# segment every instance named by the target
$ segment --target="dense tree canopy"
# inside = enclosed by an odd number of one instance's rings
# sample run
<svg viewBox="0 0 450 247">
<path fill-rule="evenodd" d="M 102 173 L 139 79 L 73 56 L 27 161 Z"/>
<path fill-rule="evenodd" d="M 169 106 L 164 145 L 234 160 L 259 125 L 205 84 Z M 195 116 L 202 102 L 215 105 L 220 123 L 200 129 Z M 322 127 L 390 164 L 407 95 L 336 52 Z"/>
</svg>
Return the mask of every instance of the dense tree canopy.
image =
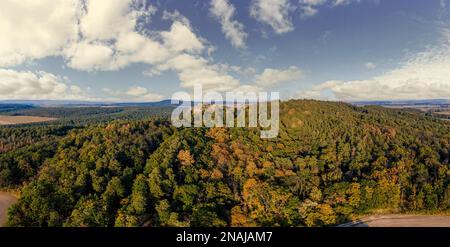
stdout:
<svg viewBox="0 0 450 247">
<path fill-rule="evenodd" d="M 120 120 L 68 130 L 56 138 L 42 139 L 33 144 L 8 149 L 0 155 L 0 187 L 22 186 L 20 201 L 9 211 L 9 224 L 19 226 L 313 226 L 334 225 L 377 210 L 406 211 L 445 211 L 450 209 L 450 123 L 412 112 L 374 107 L 356 107 L 342 103 L 310 101 L 285 101 L 281 105 L 281 130 L 278 138 L 266 140 L 259 137 L 259 130 L 244 128 L 196 128 L 176 129 L 166 120 Z"/>
</svg>

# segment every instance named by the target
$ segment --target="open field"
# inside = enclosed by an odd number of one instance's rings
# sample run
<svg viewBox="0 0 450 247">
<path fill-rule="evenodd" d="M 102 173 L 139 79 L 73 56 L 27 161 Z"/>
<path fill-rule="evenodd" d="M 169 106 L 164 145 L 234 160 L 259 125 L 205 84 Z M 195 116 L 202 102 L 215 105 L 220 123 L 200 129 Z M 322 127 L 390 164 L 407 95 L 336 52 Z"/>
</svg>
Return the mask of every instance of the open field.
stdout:
<svg viewBox="0 0 450 247">
<path fill-rule="evenodd" d="M 433 114 L 438 117 L 444 120 L 450 121 L 450 110 L 448 111 L 434 112 Z"/>
<path fill-rule="evenodd" d="M 441 119 L 444 120 L 450 120 L 450 108 L 448 104 L 444 104 L 435 104 L 437 105 L 431 104 L 406 104 L 394 105 L 396 104 L 390 105 L 391 104 L 385 105 L 381 105 L 384 107 L 394 109 L 404 109 L 417 110 L 426 114 L 428 114 Z"/>
<path fill-rule="evenodd" d="M 342 227 L 450 227 L 450 216 L 421 215 L 405 215 L 393 214 L 391 215 L 380 215 L 365 217 L 358 221 L 353 222 L 340 225 L 338 226 Z"/>
<path fill-rule="evenodd" d="M 4 192 L 0 192 L 0 227 L 3 226 L 4 223 L 6 223 L 7 217 L 7 209 L 13 204 L 17 201 L 17 198 L 11 194 L 9 193 Z"/>
<path fill-rule="evenodd" d="M 25 124 L 30 123 L 45 122 L 49 121 L 56 120 L 56 118 L 43 117 L 31 116 L 12 116 L 0 115 L 0 125 L 6 125 Z"/>
<path fill-rule="evenodd" d="M 436 112 L 433 114 L 445 116 L 450 116 L 450 111 L 443 111 L 441 112 Z"/>
</svg>

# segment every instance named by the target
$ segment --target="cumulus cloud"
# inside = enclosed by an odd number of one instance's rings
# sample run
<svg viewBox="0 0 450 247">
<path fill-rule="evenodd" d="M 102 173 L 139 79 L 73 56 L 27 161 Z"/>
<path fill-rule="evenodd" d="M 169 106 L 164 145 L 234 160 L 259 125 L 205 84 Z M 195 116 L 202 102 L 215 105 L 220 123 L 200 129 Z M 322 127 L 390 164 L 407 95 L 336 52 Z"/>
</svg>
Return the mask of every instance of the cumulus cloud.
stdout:
<svg viewBox="0 0 450 247">
<path fill-rule="evenodd" d="M 145 88 L 137 86 L 132 86 L 134 87 L 130 87 L 125 94 L 132 96 L 140 96 L 145 94 L 149 91 Z"/>
<path fill-rule="evenodd" d="M 226 38 L 230 40 L 233 46 L 239 48 L 245 48 L 245 39 L 247 38 L 247 34 L 244 30 L 244 24 L 232 19 L 235 15 L 235 7 L 231 4 L 230 4 L 228 0 L 212 0 L 211 5 L 210 12 L 216 19 L 220 21 L 221 25 L 222 32 L 224 33 Z"/>
<path fill-rule="evenodd" d="M 165 98 L 162 95 L 150 92 L 148 89 L 140 86 L 133 86 L 129 88 L 125 91 L 125 92 L 108 88 L 104 88 L 101 90 L 113 97 L 108 99 L 108 100 L 113 101 L 119 101 L 142 102 L 151 102 L 163 100 Z"/>
<path fill-rule="evenodd" d="M 94 1 L 86 1 L 86 11 L 80 19 L 80 30 L 83 36 L 87 41 L 104 40 L 111 40 L 116 38 L 120 33 L 127 32 L 134 29 L 136 22 L 136 15 L 130 9 L 131 1 L 113 0 L 98 0 Z"/>
<path fill-rule="evenodd" d="M 184 51 L 193 53 L 197 53 L 203 50 L 204 46 L 200 39 L 193 33 L 189 24 L 180 22 L 176 20 L 172 25 L 170 30 L 161 32 L 161 36 L 163 37 L 164 43 L 167 48 L 176 53 L 184 52 Z"/>
<path fill-rule="evenodd" d="M 149 65 L 148 71 L 143 74 L 156 75 L 166 71 L 175 71 L 178 75 L 181 87 L 189 89 L 200 83 L 206 90 L 211 89 L 219 91 L 256 88 L 274 85 L 290 78 L 287 74 L 296 72 L 292 70 L 284 71 L 268 69 L 255 79 L 257 85 L 244 85 L 220 64 L 215 63 L 210 57 L 214 47 L 195 32 L 188 19 L 177 11 L 169 12 L 164 10 L 162 18 L 171 22 L 170 28 L 163 30 L 148 30 L 148 25 L 157 8 L 144 0 L 52 0 L 34 1 L 30 0 L 18 1 L 5 0 L 0 2 L 0 33 L 5 34 L 0 36 L 0 67 L 18 65 L 25 62 L 50 56 L 61 56 L 68 67 L 83 71 L 101 71 L 118 70 L 137 63 Z M 287 0 L 254 0 L 251 5 L 252 16 L 258 20 L 269 25 L 279 34 L 293 30 L 293 25 L 288 14 L 294 9 Z M 225 0 L 213 0 L 210 11 L 222 23 L 222 31 L 235 47 L 245 47 L 246 34 L 243 25 L 235 20 L 235 7 Z M 136 98 L 140 100 L 160 99 L 160 95 L 151 92 L 145 88 L 131 88 L 124 93 L 120 92 L 119 96 L 128 99 Z M 53 93 L 35 94 L 46 98 L 52 96 L 59 98 L 63 95 L 76 95 L 77 88 L 68 86 L 68 83 L 56 76 L 55 87 L 60 88 L 66 85 L 64 93 Z M 7 85 L 15 80 L 4 80 L 2 92 L 5 98 L 7 92 L 13 97 L 28 97 L 20 92 L 19 83 Z M 41 85 L 43 78 L 50 78 L 39 72 L 19 72 L 30 77 L 35 76 L 33 80 L 36 85 Z M 256 70 L 250 70 L 234 72 L 256 74 Z M 110 95 L 118 92 L 109 91 Z M 13 92 L 11 87 L 17 87 Z"/>
<path fill-rule="evenodd" d="M 99 43 L 80 42 L 72 44 L 65 52 L 66 57 L 68 60 L 68 66 L 76 69 L 89 71 L 96 70 L 105 70 L 109 68 L 112 57 L 114 52 L 112 48 L 107 45 Z"/>
<path fill-rule="evenodd" d="M 10 69 L 0 69 L 0 99 L 76 99 L 89 99 L 86 92 L 76 85 L 70 85 L 68 78 L 63 78 L 47 72 L 41 71 L 31 72 L 33 71 L 18 71 Z"/>
<path fill-rule="evenodd" d="M 20 64 L 26 61 L 52 56 L 63 56 L 68 66 L 75 69 L 87 71 L 102 70 L 117 70 L 134 63 L 146 63 L 151 65 L 162 62 L 182 52 L 197 53 L 204 49 L 203 41 L 192 31 L 188 21 L 177 12 L 171 13 L 165 13 L 165 18 L 171 18 L 173 22 L 169 30 L 153 32 L 151 36 L 142 27 L 156 11 L 155 7 L 142 0 L 91 0 L 83 1 L 77 0 L 11 1 L 7 0 L 0 3 L 0 33 L 5 34 L 0 36 L 0 66 L 11 66 Z"/>
<path fill-rule="evenodd" d="M 363 100 L 395 100 L 418 99 L 450 99 L 450 40 L 448 36 L 445 42 L 441 45 L 427 50 L 408 59 L 397 68 L 370 79 L 363 80 L 338 81 L 334 80 L 325 82 L 306 91 L 299 92 L 297 97 L 314 98 L 326 98 L 330 94 L 335 99 L 348 101 Z"/>
<path fill-rule="evenodd" d="M 3 0 L 0 4 L 0 67 L 17 65 L 29 60 L 44 58 L 44 57 L 61 54 L 61 50 L 66 44 L 71 42 L 77 38 L 78 30 L 77 20 L 80 14 L 81 6 L 79 0 L 44 0 L 40 1 L 28 0 L 19 1 L 11 0 Z"/>
<path fill-rule="evenodd" d="M 266 68 L 262 73 L 255 76 L 255 81 L 258 86 L 265 87 L 271 87 L 283 82 L 295 81 L 296 80 L 300 79 L 302 75 L 302 71 L 297 67 L 296 66 L 292 66 L 288 68 L 283 70 L 284 69 L 278 69 Z"/>
<path fill-rule="evenodd" d="M 276 34 L 281 34 L 285 33 L 295 30 L 289 13 L 296 9 L 290 4 L 288 0 L 252 0 L 250 8 L 250 15 L 255 19 L 260 22 L 268 25 L 272 27 Z"/>
<path fill-rule="evenodd" d="M 149 92 L 134 99 L 135 101 L 144 102 L 151 102 L 160 101 L 164 99 L 164 96 L 160 95 L 161 94 L 151 93 Z"/>
<path fill-rule="evenodd" d="M 167 61 L 166 63 L 158 65 L 156 69 L 160 71 L 172 70 L 177 72 L 181 83 L 180 85 L 185 88 L 192 88 L 196 85 L 202 85 L 205 90 L 227 91 L 239 86 L 240 82 L 239 81 L 222 70 L 221 66 L 212 64 L 207 60 L 205 58 L 188 54 L 182 54 Z"/>
<path fill-rule="evenodd" d="M 140 27 L 148 21 L 150 16 L 154 14 L 156 10 L 155 6 L 149 5 L 144 1 L 130 0 L 99 0 L 93 1 L 91 0 L 86 2 L 86 9 L 80 17 L 80 38 L 64 49 L 64 54 L 69 66 L 76 69 L 89 71 L 96 70 L 117 70 L 134 63 L 146 63 L 151 64 L 163 61 L 169 57 L 171 52 L 170 46 L 179 33 L 189 34 L 178 22 L 174 22 L 170 31 L 164 33 L 164 38 L 165 44 L 160 43 L 153 37 L 151 37 L 140 31 Z M 186 42 L 193 40 L 188 36 Z"/>
<path fill-rule="evenodd" d="M 145 1 L 133 0 L 94 0 L 80 1 L 21 1 L 1 1 L 0 6 L 2 13 L 0 17 L 0 31 L 11 35 L 0 35 L 0 65 L 16 65 L 28 60 L 58 55 L 63 56 L 68 66 L 77 70 L 92 71 L 118 70 L 134 63 L 142 63 L 154 66 L 165 64 L 172 64 L 175 57 L 191 54 L 199 55 L 210 47 L 205 46 L 203 39 L 194 33 L 188 19 L 177 11 L 171 12 L 164 11 L 163 18 L 173 22 L 168 30 L 149 32 L 140 29 L 142 24 L 149 21 L 149 17 L 155 13 L 156 8 Z M 197 74 L 204 75 L 208 74 L 212 76 L 219 75 L 206 61 L 199 59 L 206 68 L 198 68 Z M 188 77 L 182 73 L 181 78 Z M 229 75 L 222 77 L 228 79 Z M 218 80 L 213 78 L 208 81 Z"/>
</svg>

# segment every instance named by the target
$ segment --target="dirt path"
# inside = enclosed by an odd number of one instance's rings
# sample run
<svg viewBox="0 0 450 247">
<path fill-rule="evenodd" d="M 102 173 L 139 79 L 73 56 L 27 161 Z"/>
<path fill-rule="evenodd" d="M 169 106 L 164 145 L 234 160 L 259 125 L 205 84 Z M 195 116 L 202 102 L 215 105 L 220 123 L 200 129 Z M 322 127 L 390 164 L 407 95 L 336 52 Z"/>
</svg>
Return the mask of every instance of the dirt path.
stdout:
<svg viewBox="0 0 450 247">
<path fill-rule="evenodd" d="M 9 193 L 4 192 L 0 192 L 0 227 L 4 225 L 2 224 L 5 224 L 7 220 L 7 209 L 13 204 L 17 201 L 17 198 L 11 194 Z"/>
<path fill-rule="evenodd" d="M 358 221 L 339 225 L 341 227 L 450 227 L 450 216 L 444 216 L 422 215 L 399 215 L 393 214 L 391 215 L 381 215 L 366 217 Z"/>
</svg>

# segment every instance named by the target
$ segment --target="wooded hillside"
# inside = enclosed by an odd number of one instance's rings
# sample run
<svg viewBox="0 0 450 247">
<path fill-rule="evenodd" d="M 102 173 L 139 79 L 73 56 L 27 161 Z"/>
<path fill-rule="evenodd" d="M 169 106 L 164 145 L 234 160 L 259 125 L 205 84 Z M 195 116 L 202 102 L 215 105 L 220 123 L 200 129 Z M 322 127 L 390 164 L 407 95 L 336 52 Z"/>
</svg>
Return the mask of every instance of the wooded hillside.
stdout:
<svg viewBox="0 0 450 247">
<path fill-rule="evenodd" d="M 299 100 L 292 100 L 281 104 L 281 127 L 279 138 L 266 140 L 260 138 L 258 129 L 236 128 L 201 128 L 175 129 L 166 119 L 144 120 L 120 120 L 70 129 L 59 127 L 54 129 L 55 133 L 26 145 L 16 138 L 2 136 L 4 152 L 0 154 L 0 187 L 23 187 L 20 201 L 9 210 L 9 224 L 16 226 L 314 226 L 333 225 L 345 222 L 360 214 L 368 214 L 376 210 L 442 212 L 450 209 L 450 123 L 408 111 L 371 107 L 357 107 L 342 103 Z M 8 141 L 20 143 L 17 148 Z"/>
</svg>

